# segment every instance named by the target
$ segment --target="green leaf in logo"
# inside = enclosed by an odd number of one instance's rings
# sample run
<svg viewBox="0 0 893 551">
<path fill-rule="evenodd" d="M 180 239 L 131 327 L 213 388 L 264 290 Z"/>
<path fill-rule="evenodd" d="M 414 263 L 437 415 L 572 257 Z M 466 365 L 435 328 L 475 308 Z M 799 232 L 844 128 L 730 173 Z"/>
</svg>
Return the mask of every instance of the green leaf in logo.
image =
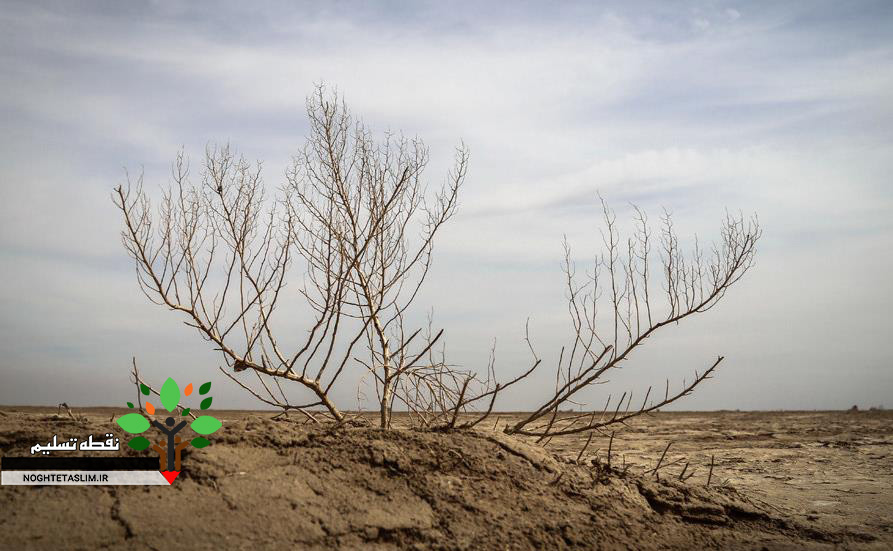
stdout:
<svg viewBox="0 0 893 551">
<path fill-rule="evenodd" d="M 123 429 L 129 433 L 134 434 L 142 433 L 150 427 L 149 421 L 144 417 L 138 413 L 130 413 L 116 419 L 117 424 Z"/>
<path fill-rule="evenodd" d="M 133 409 L 134 408 L 134 404 L 131 402 L 126 402 L 128 407 L 129 408 Z"/>
<path fill-rule="evenodd" d="M 199 389 L 199 394 L 203 395 L 207 394 L 210 390 L 211 386 L 211 382 L 210 381 L 201 385 Z"/>
<path fill-rule="evenodd" d="M 128 446 L 137 451 L 141 451 L 146 449 L 150 445 L 150 441 L 144 437 L 140 436 L 132 439 L 128 442 Z"/>
<path fill-rule="evenodd" d="M 191 427 L 194 432 L 203 435 L 208 435 L 213 433 L 219 429 L 222 425 L 220 421 L 211 416 L 200 416 L 192 422 Z"/>
<path fill-rule="evenodd" d="M 212 397 L 208 397 L 201 402 L 200 407 L 201 410 L 205 410 L 209 408 L 212 402 Z"/>
<path fill-rule="evenodd" d="M 164 407 L 170 412 L 174 412 L 179 402 L 180 396 L 180 390 L 175 380 L 169 377 L 162 386 L 160 394 L 160 399 Z"/>
<path fill-rule="evenodd" d="M 140 383 L 140 390 L 142 394 L 147 396 L 150 394 L 150 390 L 148 386 L 144 384 Z"/>
<path fill-rule="evenodd" d="M 208 440 L 202 437 L 197 437 L 192 439 L 190 443 L 193 447 L 198 448 L 203 448 L 209 445 L 210 443 Z"/>
<path fill-rule="evenodd" d="M 181 413 L 181 416 L 188 416 L 190 412 L 190 408 L 184 408 Z"/>
</svg>

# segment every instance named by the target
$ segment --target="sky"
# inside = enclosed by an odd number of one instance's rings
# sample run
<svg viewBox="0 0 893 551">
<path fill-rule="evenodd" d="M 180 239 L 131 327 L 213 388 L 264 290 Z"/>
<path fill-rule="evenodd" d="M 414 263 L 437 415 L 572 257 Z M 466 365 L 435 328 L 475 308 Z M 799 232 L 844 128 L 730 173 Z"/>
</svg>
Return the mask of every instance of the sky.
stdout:
<svg viewBox="0 0 893 551">
<path fill-rule="evenodd" d="M 126 373 L 134 356 L 149 381 L 215 382 L 215 407 L 250 408 L 260 405 L 216 370 L 221 358 L 175 315 L 149 303 L 137 288 L 133 264 L 120 242 L 121 219 L 110 194 L 126 173 L 143 171 L 150 192 L 170 183 L 170 166 L 181 147 L 198 162 L 208 144 L 228 142 L 249 158 L 263 161 L 264 182 L 272 190 L 284 181 L 283 171 L 308 134 L 304 99 L 320 81 L 338 89 L 354 113 L 379 135 L 391 129 L 422 138 L 431 150 L 427 181 L 441 183 L 461 139 L 472 155 L 457 214 L 439 237 L 431 273 L 415 305 L 418 317 L 433 308 L 435 325 L 443 328 L 450 361 L 471 369 L 483 368 L 495 339 L 497 375 L 506 380 L 526 369 L 530 358 L 523 337 L 526 320 L 543 367 L 496 406 L 504 411 L 533 408 L 554 380 L 554 361 L 571 336 L 562 283 L 562 239 L 565 234 L 581 267 L 600 250 L 598 192 L 628 221 L 631 202 L 657 217 L 663 207 L 673 212 L 680 234 L 715 239 L 725 210 L 758 215 L 764 231 L 754 267 L 711 312 L 666 329 L 584 399 L 600 406 L 608 393 L 680 382 L 724 355 L 719 371 L 676 409 L 835 409 L 893 404 L 893 293 L 889 288 L 893 249 L 893 3 L 863 2 L 294 2 L 0 2 L 0 12 L 0 404 L 120 405 L 134 394 Z M 344 409 L 370 406 L 358 400 L 355 373 L 336 386 L 333 399 Z"/>
</svg>

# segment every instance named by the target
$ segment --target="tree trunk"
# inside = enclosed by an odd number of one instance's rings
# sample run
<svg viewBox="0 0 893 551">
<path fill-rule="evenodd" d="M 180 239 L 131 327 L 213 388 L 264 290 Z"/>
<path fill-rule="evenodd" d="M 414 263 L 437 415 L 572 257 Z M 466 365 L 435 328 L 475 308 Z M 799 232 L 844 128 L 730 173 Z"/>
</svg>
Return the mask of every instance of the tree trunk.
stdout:
<svg viewBox="0 0 893 551">
<path fill-rule="evenodd" d="M 391 379 L 392 373 L 390 362 L 390 354 L 388 338 L 382 339 L 384 363 L 383 364 L 383 388 L 380 407 L 381 425 L 381 429 L 389 429 L 391 420 L 391 405 L 393 398 L 393 387 L 394 381 Z"/>
</svg>

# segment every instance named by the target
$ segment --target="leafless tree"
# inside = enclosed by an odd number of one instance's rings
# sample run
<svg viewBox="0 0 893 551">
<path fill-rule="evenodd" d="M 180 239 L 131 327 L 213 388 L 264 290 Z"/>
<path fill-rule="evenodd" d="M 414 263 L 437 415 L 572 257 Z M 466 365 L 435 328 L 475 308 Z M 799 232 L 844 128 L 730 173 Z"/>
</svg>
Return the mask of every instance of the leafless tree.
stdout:
<svg viewBox="0 0 893 551">
<path fill-rule="evenodd" d="M 292 161 L 278 195 L 268 201 L 259 163 L 250 163 L 227 147 L 207 148 L 198 184 L 192 182 L 188 160 L 181 152 L 172 166 L 173 184 L 164 191 L 158 210 L 152 209 L 141 177 L 115 189 L 113 200 L 124 216 L 123 243 L 135 263 L 138 285 L 150 301 L 176 312 L 223 356 L 225 374 L 264 403 L 317 418 L 307 410 L 316 406 L 341 423 L 346 417 L 331 399 L 332 388 L 348 367 L 362 367 L 375 386 L 381 427 L 390 427 L 395 402 L 406 408 L 420 426 L 438 429 L 471 428 L 489 416 L 499 394 L 528 376 L 542 363 L 526 334 L 533 359 L 531 367 L 505 384 L 496 382 L 494 350 L 483 377 L 447 363 L 444 351 L 435 351 L 443 332 L 409 326 L 409 311 L 430 269 L 435 237 L 454 214 L 469 160 L 465 146 L 457 148 L 453 167 L 443 184 L 430 192 L 422 177 L 429 155 L 422 141 L 388 133 L 378 141 L 336 96 L 320 85 L 306 102 L 311 131 L 305 145 Z M 565 277 L 574 336 L 558 357 L 554 393 L 530 414 L 504 431 L 544 439 L 603 428 L 658 409 L 688 394 L 720 365 L 721 357 L 672 395 L 667 381 L 664 396 L 653 401 L 650 387 L 640 406 L 632 407 L 632 393 L 607 401 L 601 413 L 559 416 L 562 406 L 578 405 L 581 393 L 624 362 L 657 330 L 711 309 L 752 265 L 760 230 L 757 220 L 726 215 L 719 241 L 707 255 L 697 243 L 688 255 L 682 252 L 669 212 L 661 218 L 656 267 L 652 230 L 643 211 L 635 207 L 635 234 L 622 243 L 613 211 L 602 201 L 604 252 L 582 282 L 576 275 L 569 245 L 565 242 Z M 283 325 L 283 303 L 296 299 L 312 317 L 305 334 L 295 340 Z M 312 393 L 311 400 L 293 404 L 280 383 L 284 380 L 297 382 Z M 253 384 L 238 374 L 247 371 L 257 379 Z M 479 413 L 460 422 L 460 414 L 474 410 Z M 663 278 L 663 289 L 653 287 L 655 276 Z M 659 295 L 667 302 L 659 312 Z"/>
<path fill-rule="evenodd" d="M 419 339 L 421 330 L 410 331 L 405 325 L 406 316 L 430 269 L 435 236 L 456 211 L 458 193 L 467 171 L 468 153 L 463 145 L 456 150 L 455 163 L 442 186 L 430 194 L 421 176 L 428 161 L 428 150 L 420 140 L 389 134 L 378 142 L 334 94 L 319 86 L 306 102 L 311 134 L 288 170 L 285 184 L 274 201 L 266 201 L 260 166 L 237 157 L 228 146 L 206 150 L 200 185 L 191 183 L 188 160 L 180 153 L 173 167 L 173 186 L 165 190 L 159 209 L 153 213 L 141 179 L 116 188 L 113 197 L 124 218 L 123 243 L 134 260 L 140 288 L 151 301 L 183 314 L 186 324 L 194 328 L 221 353 L 228 368 L 222 371 L 263 402 L 288 410 L 321 406 L 338 422 L 345 418 L 329 394 L 347 365 L 359 361 L 373 376 L 380 406 L 381 427 L 389 427 L 397 387 L 419 365 L 439 339 L 442 332 Z M 299 296 L 314 317 L 305 337 L 287 341 L 274 329 L 285 295 L 286 284 L 297 280 Z M 281 380 L 297 381 L 315 396 L 307 403 L 291 404 L 280 384 Z M 233 374 L 251 370 L 263 390 L 257 390 Z"/>
<path fill-rule="evenodd" d="M 399 381 L 422 361 L 442 335 L 442 331 L 425 339 L 417 339 L 422 329 L 408 330 L 405 323 L 406 312 L 418 294 L 431 265 L 434 237 L 456 211 L 458 192 L 467 172 L 468 152 L 463 146 L 456 150 L 455 164 L 443 186 L 430 196 L 420 177 L 428 161 L 428 150 L 420 140 L 387 135 L 383 143 L 376 143 L 366 128 L 354 122 L 345 106 L 319 88 L 308 106 L 312 137 L 288 173 L 289 218 L 295 221 L 293 238 L 308 267 L 308 283 L 302 292 L 319 316 L 311 334 L 331 334 L 325 357 L 332 352 L 332 342 L 344 318 L 358 320 L 361 327 L 350 342 L 348 350 L 363 339 L 367 355 L 355 359 L 367 368 L 374 381 L 379 404 L 381 427 L 388 428 Z"/>
<path fill-rule="evenodd" d="M 603 252 L 597 259 L 593 269 L 581 282 L 576 273 L 570 247 L 565 239 L 564 270 L 569 312 L 574 331 L 572 342 L 561 349 L 556 370 L 555 391 L 537 409 L 504 431 L 508 433 L 537 437 L 541 440 L 558 436 L 598 430 L 659 409 L 685 396 L 711 375 L 724 358 L 719 357 L 679 390 L 671 393 L 668 379 L 663 397 L 653 394 L 650 386 L 640 405 L 633 406 L 633 393 L 625 392 L 617 399 L 608 398 L 602 411 L 559 416 L 561 407 L 579 405 L 580 393 L 601 381 L 607 371 L 618 368 L 657 331 L 714 307 L 754 264 L 755 247 L 762 233 L 757 219 L 725 214 L 718 241 L 706 255 L 695 237 L 694 249 L 687 256 L 682 250 L 669 212 L 664 211 L 658 236 L 660 276 L 664 288 L 654 286 L 653 231 L 644 212 L 634 205 L 635 234 L 623 242 L 618 231 L 615 214 L 602 199 L 601 206 L 604 227 L 602 231 Z M 659 311 L 657 302 L 665 302 L 663 310 Z"/>
</svg>

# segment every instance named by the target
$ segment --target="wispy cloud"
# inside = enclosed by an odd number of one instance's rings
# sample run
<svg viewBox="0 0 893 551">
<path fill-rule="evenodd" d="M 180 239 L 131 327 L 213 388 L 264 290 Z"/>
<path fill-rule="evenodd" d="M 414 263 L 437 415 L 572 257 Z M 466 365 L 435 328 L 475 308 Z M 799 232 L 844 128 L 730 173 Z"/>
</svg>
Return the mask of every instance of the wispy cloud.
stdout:
<svg viewBox="0 0 893 551">
<path fill-rule="evenodd" d="M 885 315 L 893 303 L 883 278 L 893 268 L 890 173 L 893 168 L 893 41 L 888 34 L 893 14 L 890 3 L 604 3 L 412 3 L 246 4 L 158 3 L 127 5 L 9 2 L 0 13 L 0 220 L 0 303 L 2 307 L 1 369 L 0 402 L 106 401 L 91 382 L 100 379 L 126 386 L 122 367 L 134 353 L 159 374 L 176 364 L 208 374 L 216 358 L 172 316 L 143 302 L 118 239 L 119 223 L 108 193 L 128 169 L 144 171 L 149 186 L 168 182 L 168 164 L 180 146 L 198 157 L 208 142 L 232 140 L 248 157 L 265 160 L 265 181 L 273 187 L 306 133 L 303 100 L 316 81 L 338 86 L 354 110 L 376 130 L 397 129 L 423 137 L 431 147 L 430 180 L 439 181 L 460 138 L 472 149 L 472 167 L 456 221 L 445 233 L 421 306 L 436 305 L 457 362 L 478 365 L 496 336 L 503 368 L 512 373 L 525 358 L 519 328 L 532 315 L 541 351 L 557 351 L 565 330 L 558 263 L 561 236 L 568 235 L 582 261 L 597 250 L 596 190 L 624 213 L 628 201 L 676 212 L 681 230 L 708 238 L 726 207 L 759 213 L 766 231 L 757 269 L 707 322 L 662 342 L 672 352 L 639 358 L 617 382 L 631 385 L 692 367 L 689 361 L 724 351 L 730 367 L 688 407 L 844 407 L 860 401 L 880 401 L 893 390 L 893 379 L 867 385 L 873 373 L 893 360 L 893 345 L 869 337 L 891 330 Z M 814 394 L 792 401 L 789 392 L 765 392 L 766 379 L 782 390 L 817 372 Z M 232 388 L 228 403 L 249 406 L 251 401 Z M 345 384 L 340 398 L 352 401 L 356 390 Z M 509 407 L 527 406 L 523 392 Z M 841 362 L 851 371 L 842 385 Z"/>
</svg>

